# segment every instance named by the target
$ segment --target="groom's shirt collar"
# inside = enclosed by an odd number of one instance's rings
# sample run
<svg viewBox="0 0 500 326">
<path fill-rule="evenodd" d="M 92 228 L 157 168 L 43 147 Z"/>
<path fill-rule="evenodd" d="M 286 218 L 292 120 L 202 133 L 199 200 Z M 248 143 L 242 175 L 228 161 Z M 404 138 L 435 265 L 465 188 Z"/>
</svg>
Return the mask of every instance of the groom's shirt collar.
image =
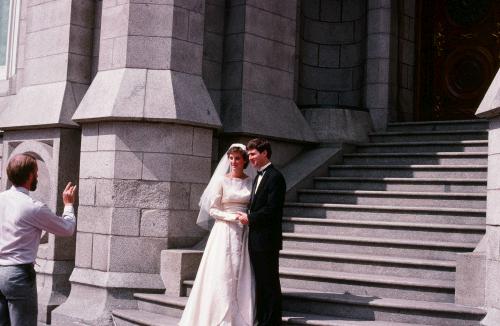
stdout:
<svg viewBox="0 0 500 326">
<path fill-rule="evenodd" d="M 268 163 L 259 169 L 257 170 L 259 171 L 263 171 L 273 163 L 270 162 Z"/>
</svg>

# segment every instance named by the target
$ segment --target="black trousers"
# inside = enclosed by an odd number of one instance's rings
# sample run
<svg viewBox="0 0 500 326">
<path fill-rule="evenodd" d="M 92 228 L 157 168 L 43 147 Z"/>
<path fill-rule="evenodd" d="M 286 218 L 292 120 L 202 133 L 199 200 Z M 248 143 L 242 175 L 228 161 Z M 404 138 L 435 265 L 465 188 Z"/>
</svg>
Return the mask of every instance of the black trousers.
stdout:
<svg viewBox="0 0 500 326">
<path fill-rule="evenodd" d="M 279 277 L 279 251 L 263 251 L 255 252 L 250 249 L 250 258 L 255 277 L 256 311 L 256 320 L 258 326 L 276 326 L 281 325 L 282 307 L 282 302 L 281 287 Z"/>
</svg>

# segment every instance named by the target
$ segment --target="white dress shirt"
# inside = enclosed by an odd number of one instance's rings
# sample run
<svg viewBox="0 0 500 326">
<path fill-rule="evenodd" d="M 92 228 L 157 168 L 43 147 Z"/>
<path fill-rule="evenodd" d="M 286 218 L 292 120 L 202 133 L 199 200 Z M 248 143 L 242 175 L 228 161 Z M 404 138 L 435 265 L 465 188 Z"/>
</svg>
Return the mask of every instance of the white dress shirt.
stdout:
<svg viewBox="0 0 500 326">
<path fill-rule="evenodd" d="M 56 215 L 44 204 L 31 198 L 27 189 L 13 186 L 8 190 L 0 193 L 0 265 L 14 265 L 32 263 L 35 261 L 39 245 L 42 232 L 44 230 L 59 236 L 69 236 L 73 234 L 75 229 L 76 221 L 74 210 L 72 205 L 66 205 L 62 217 Z"/>
<path fill-rule="evenodd" d="M 258 175 L 257 178 L 257 183 L 256 185 L 254 194 L 256 193 L 262 179 L 264 174 L 265 174 L 265 170 L 264 173 L 262 175 Z M 258 171 L 262 171 L 266 169 L 267 167 L 271 165 L 271 162 L 268 163 L 259 169 L 258 170 Z"/>
</svg>

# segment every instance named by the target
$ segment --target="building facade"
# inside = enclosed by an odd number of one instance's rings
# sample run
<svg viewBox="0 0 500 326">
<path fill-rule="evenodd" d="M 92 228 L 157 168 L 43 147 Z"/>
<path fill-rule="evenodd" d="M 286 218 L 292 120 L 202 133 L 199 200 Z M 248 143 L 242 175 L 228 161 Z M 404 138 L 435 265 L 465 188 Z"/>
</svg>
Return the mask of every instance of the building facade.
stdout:
<svg viewBox="0 0 500 326">
<path fill-rule="evenodd" d="M 436 1 L 430 6 L 419 0 L 5 0 L 0 6 L 0 141 L 0 164 L 19 152 L 30 152 L 39 159 L 39 189 L 32 194 L 60 213 L 63 207 L 60 192 L 69 179 L 79 185 L 77 234 L 70 239 L 44 234 L 37 261 L 40 321 L 62 325 L 75 319 L 93 324 L 105 324 L 113 307 L 133 307 L 132 294 L 140 290 L 158 292 L 166 289 L 160 275 L 160 253 L 164 249 L 194 247 L 206 234 L 195 225 L 198 199 L 210 177 L 212 165 L 229 144 L 260 136 L 271 138 L 275 151 L 273 162 L 285 168 L 296 156 L 316 148 L 364 142 L 371 130 L 384 130 L 389 122 L 472 119 L 488 88 L 490 96 L 482 103 L 481 116 L 490 119 L 490 168 L 496 168 L 497 111 L 500 82 L 492 83 L 500 62 L 500 4 L 486 0 L 469 5 L 459 1 Z M 498 191 L 494 181 L 488 191 L 489 250 L 484 253 L 488 285 L 500 279 L 495 197 Z M 499 306 L 497 293 L 490 291 L 485 300 L 492 321 Z M 0 189 L 10 187 L 2 167 Z"/>
</svg>

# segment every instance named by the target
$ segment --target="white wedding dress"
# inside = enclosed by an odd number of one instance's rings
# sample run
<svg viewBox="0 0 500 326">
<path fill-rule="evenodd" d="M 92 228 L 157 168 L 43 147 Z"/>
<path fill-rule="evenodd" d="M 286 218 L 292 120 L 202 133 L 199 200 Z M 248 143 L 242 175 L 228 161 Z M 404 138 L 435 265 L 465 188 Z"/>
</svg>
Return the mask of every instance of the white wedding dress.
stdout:
<svg viewBox="0 0 500 326">
<path fill-rule="evenodd" d="M 218 183 L 216 193 L 210 206 L 210 215 L 214 218 L 215 222 L 208 239 L 200 265 L 186 306 L 179 325 L 184 326 L 252 326 L 254 318 L 254 293 L 253 276 L 248 251 L 248 227 L 241 224 L 236 218 L 235 212 L 246 211 L 250 196 L 252 184 L 251 178 L 242 179 L 225 176 Z"/>
</svg>

